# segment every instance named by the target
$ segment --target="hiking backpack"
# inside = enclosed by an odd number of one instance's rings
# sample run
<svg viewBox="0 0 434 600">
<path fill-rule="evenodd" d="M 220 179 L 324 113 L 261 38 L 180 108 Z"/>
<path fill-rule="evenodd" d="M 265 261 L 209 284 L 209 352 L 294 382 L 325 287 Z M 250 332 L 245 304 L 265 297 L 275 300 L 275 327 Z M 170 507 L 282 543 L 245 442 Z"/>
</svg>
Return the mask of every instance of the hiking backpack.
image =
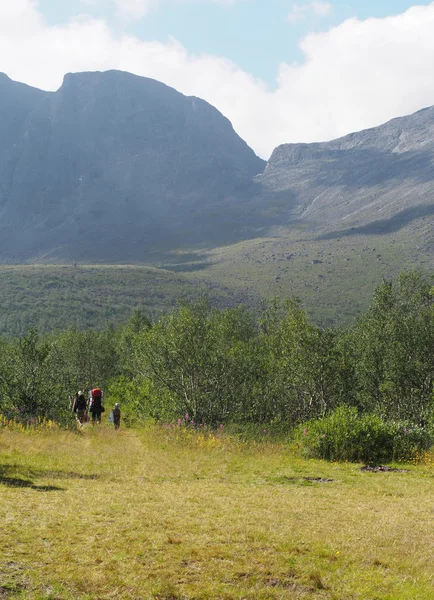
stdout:
<svg viewBox="0 0 434 600">
<path fill-rule="evenodd" d="M 76 409 L 79 410 L 85 410 L 86 408 L 86 400 L 84 395 L 82 394 L 79 396 L 77 396 L 76 401 Z"/>
<path fill-rule="evenodd" d="M 91 392 L 92 402 L 92 406 L 96 408 L 100 408 L 102 405 L 102 392 L 100 388 L 93 388 Z"/>
</svg>

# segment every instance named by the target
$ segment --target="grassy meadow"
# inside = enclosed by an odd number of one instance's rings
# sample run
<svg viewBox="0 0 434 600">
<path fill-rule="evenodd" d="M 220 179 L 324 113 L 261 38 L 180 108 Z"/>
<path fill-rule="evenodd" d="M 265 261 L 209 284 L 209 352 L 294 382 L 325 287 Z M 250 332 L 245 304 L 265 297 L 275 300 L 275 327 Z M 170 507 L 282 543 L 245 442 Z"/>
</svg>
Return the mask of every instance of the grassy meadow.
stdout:
<svg viewBox="0 0 434 600">
<path fill-rule="evenodd" d="M 261 440 L 246 442 L 225 433 L 201 433 L 183 428 L 155 426 L 114 431 L 107 425 L 76 432 L 48 428 L 39 430 L 0 429 L 0 598 L 59 599 L 216 599 L 432 600 L 434 587 L 433 559 L 434 555 L 433 523 L 434 459 L 428 454 L 420 465 L 402 465 L 404 472 L 375 473 L 360 471 L 360 464 L 339 464 L 301 459 L 288 445 L 269 440 L 265 431 Z"/>
</svg>

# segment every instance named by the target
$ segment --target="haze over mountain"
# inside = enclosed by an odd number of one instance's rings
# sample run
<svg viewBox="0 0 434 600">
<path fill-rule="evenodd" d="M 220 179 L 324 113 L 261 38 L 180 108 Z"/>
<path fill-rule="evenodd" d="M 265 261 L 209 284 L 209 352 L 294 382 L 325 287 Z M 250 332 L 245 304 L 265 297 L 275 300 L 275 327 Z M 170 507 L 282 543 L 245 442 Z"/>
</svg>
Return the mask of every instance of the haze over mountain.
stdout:
<svg viewBox="0 0 434 600">
<path fill-rule="evenodd" d="M 186 97 L 162 83 L 121 72 L 67 74 L 58 92 L 48 93 L 11 81 L 5 74 L 0 77 L 0 256 L 11 259 L 25 259 L 38 256 L 45 260 L 145 260 L 148 249 L 160 246 L 166 249 L 203 241 L 222 240 L 221 228 L 230 237 L 235 226 L 227 222 L 227 207 L 236 199 L 238 212 L 250 198 L 254 187 L 253 176 L 261 172 L 265 165 L 234 131 L 230 122 L 214 108 L 200 98 Z"/>
<path fill-rule="evenodd" d="M 432 216 L 434 212 L 434 107 L 369 130 L 326 143 L 282 145 L 275 150 L 266 166 L 238 135 L 228 120 L 205 101 L 183 95 L 159 82 L 117 71 L 68 74 L 58 92 L 45 92 L 12 81 L 5 75 L 0 75 L 0 255 L 4 261 L 36 260 L 51 261 L 101 261 L 105 262 L 148 261 L 151 252 L 227 245 L 244 239 L 286 235 L 301 228 L 319 240 L 359 234 L 386 234 L 415 226 L 421 231 L 420 242 L 426 249 L 432 247 Z"/>
</svg>

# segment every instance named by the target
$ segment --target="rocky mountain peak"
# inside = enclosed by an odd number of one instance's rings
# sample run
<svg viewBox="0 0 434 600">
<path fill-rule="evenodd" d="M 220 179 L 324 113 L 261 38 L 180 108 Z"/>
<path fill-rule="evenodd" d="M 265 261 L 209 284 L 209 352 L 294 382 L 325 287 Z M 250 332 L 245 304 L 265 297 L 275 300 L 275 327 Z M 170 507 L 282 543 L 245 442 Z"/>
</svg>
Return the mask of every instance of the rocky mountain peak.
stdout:
<svg viewBox="0 0 434 600">
<path fill-rule="evenodd" d="M 189 241 L 206 240 L 205 229 L 213 236 L 219 229 L 217 223 L 226 219 L 225 204 L 235 197 L 245 200 L 252 185 L 252 179 L 265 165 L 235 132 L 231 124 L 218 110 L 199 98 L 189 98 L 160 82 L 119 71 L 67 74 L 59 90 L 54 93 L 37 92 L 37 99 L 28 91 L 34 89 L 16 84 L 14 103 L 0 103 L 0 129 L 10 133 L 0 138 L 0 172 L 2 179 L 0 190 L 0 253 L 25 257 L 48 252 L 50 256 L 77 257 L 87 256 L 102 260 L 129 258 L 141 259 L 153 244 L 177 245 L 184 236 Z M 244 224 L 239 221 L 230 225 L 230 231 L 243 228 Z M 18 122 L 11 136 L 11 119 Z M 25 235 L 16 236 L 17 226 Z M 215 215 L 214 222 L 208 218 L 211 213 Z"/>
</svg>

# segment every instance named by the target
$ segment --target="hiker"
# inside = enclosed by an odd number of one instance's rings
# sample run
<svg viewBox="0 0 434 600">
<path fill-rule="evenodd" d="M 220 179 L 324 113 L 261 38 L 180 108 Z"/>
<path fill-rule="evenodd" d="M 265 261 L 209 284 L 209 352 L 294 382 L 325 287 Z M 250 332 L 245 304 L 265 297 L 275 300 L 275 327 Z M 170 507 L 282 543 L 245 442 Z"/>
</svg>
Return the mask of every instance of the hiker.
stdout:
<svg viewBox="0 0 434 600">
<path fill-rule="evenodd" d="M 89 411 L 92 417 L 92 422 L 93 424 L 97 423 L 101 423 L 101 415 L 104 411 L 103 400 L 103 395 L 102 390 L 98 386 L 90 391 L 89 406 Z"/>
<path fill-rule="evenodd" d="M 119 429 L 120 425 L 121 413 L 118 402 L 116 403 L 112 411 L 113 420 L 114 426 L 115 429 Z"/>
<path fill-rule="evenodd" d="M 73 406 L 73 411 L 76 415 L 76 419 L 80 426 L 81 427 L 85 421 L 87 402 L 86 404 L 86 399 L 83 392 L 79 391 L 74 399 Z"/>
</svg>

